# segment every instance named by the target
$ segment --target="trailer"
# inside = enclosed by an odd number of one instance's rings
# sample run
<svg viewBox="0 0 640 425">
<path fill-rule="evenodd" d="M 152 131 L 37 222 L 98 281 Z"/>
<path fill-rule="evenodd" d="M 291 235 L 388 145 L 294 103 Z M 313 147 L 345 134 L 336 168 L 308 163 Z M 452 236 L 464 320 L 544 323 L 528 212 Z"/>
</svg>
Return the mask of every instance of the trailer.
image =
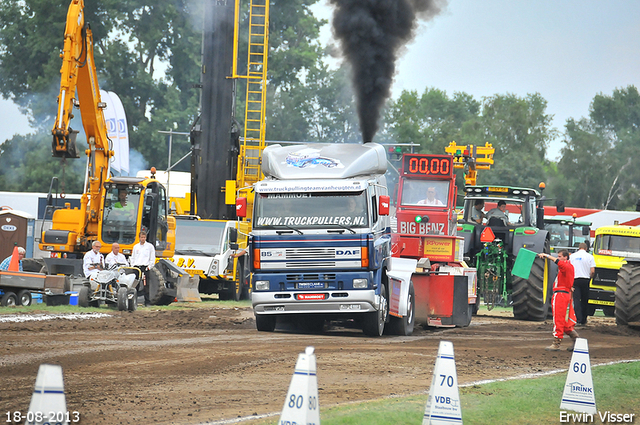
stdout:
<svg viewBox="0 0 640 425">
<path fill-rule="evenodd" d="M 0 306 L 4 307 L 11 306 L 27 306 L 31 305 L 33 292 L 43 293 L 45 291 L 53 293 L 63 293 L 69 289 L 68 279 L 63 276 L 56 276 L 39 273 L 12 271 L 0 271 Z"/>
</svg>

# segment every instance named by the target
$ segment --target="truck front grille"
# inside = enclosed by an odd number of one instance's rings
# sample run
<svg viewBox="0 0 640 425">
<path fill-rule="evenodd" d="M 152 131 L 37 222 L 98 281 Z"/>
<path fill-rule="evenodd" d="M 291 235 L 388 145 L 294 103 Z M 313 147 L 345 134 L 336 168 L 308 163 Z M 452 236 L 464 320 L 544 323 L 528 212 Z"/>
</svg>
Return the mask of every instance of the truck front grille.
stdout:
<svg viewBox="0 0 640 425">
<path fill-rule="evenodd" d="M 323 268 L 332 267 L 336 267 L 336 262 L 324 261 L 311 261 L 307 262 L 289 262 L 285 263 L 286 268 L 296 269 Z"/>
<path fill-rule="evenodd" d="M 319 274 L 287 274 L 286 277 L 287 281 L 318 281 L 322 280 L 327 281 L 332 281 L 336 279 L 336 274 Z"/>
<path fill-rule="evenodd" d="M 292 248 L 290 249 L 286 249 L 286 259 L 304 259 L 308 258 L 327 259 L 335 259 L 336 253 L 335 248 Z"/>
<path fill-rule="evenodd" d="M 597 285 L 602 285 L 615 287 L 619 270 L 615 269 L 596 268 L 593 283 Z"/>
</svg>

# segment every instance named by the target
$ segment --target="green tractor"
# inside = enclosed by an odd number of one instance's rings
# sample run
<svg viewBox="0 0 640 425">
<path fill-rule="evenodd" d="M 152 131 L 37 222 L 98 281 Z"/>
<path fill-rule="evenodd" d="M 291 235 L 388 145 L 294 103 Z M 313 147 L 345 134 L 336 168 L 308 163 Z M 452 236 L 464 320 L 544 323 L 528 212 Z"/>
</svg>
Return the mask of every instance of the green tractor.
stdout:
<svg viewBox="0 0 640 425">
<path fill-rule="evenodd" d="M 580 243 L 585 243 L 588 251 L 590 248 L 591 222 L 577 219 L 576 217 L 556 215 L 557 216 L 544 216 L 544 224 L 545 228 L 549 233 L 551 252 L 555 254 L 561 250 L 565 249 L 572 253 L 578 250 Z"/>
<path fill-rule="evenodd" d="M 557 273 L 557 266 L 533 255 L 541 252 L 550 253 L 549 232 L 544 229 L 544 217 L 543 198 L 538 190 L 503 186 L 467 186 L 465 190 L 464 207 L 464 215 L 458 222 L 458 235 L 464 238 L 464 256 L 476 266 L 478 279 L 478 299 L 482 298 L 486 306 L 491 309 L 496 306 L 512 306 L 514 317 L 519 320 L 542 321 L 548 317 L 552 292 L 552 285 Z M 522 248 L 527 249 L 521 254 L 533 263 L 526 279 L 512 273 L 519 253 Z"/>
</svg>

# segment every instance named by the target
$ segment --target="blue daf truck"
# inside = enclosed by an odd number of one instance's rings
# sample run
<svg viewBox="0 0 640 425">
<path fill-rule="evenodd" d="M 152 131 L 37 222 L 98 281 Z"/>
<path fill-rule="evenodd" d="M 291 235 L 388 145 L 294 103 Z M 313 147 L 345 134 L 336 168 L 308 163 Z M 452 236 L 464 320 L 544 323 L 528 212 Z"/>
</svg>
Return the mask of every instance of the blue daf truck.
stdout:
<svg viewBox="0 0 640 425">
<path fill-rule="evenodd" d="M 387 273 L 391 266 L 391 245 L 388 192 L 384 175 L 387 169 L 386 151 L 379 143 L 359 144 L 323 144 L 286 146 L 272 145 L 263 151 L 261 168 L 265 178 L 254 185 L 254 212 L 249 247 L 252 260 L 253 286 L 252 303 L 258 331 L 274 331 L 278 317 L 288 316 L 310 330 L 322 330 L 326 320 L 350 319 L 358 323 L 366 335 L 381 336 L 389 319 L 389 287 Z M 407 312 L 406 299 L 402 308 Z"/>
</svg>

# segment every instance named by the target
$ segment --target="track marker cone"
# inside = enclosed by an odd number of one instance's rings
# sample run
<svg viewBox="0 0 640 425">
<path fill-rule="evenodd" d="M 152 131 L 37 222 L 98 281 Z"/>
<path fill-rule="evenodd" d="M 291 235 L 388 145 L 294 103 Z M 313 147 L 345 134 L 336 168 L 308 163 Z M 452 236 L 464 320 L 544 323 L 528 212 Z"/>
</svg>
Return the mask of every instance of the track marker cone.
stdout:
<svg viewBox="0 0 640 425">
<path fill-rule="evenodd" d="M 575 344 L 565 385 L 561 402 L 560 409 L 592 414 L 598 413 L 597 412 L 591 370 L 587 339 L 583 338 L 577 338 Z"/>
<path fill-rule="evenodd" d="M 7 270 L 10 271 L 19 271 L 19 255 L 18 246 L 16 245 L 13 250 L 10 262 Z"/>
<path fill-rule="evenodd" d="M 53 423 L 68 424 L 70 419 L 66 407 L 66 399 L 64 389 L 62 367 L 58 365 L 42 364 L 39 368 L 35 384 L 35 388 L 30 402 L 29 411 L 25 425 L 41 425 L 45 423 Z M 52 421 L 51 415 L 55 415 Z"/>
<path fill-rule="evenodd" d="M 452 342 L 446 341 L 441 341 L 439 347 L 428 398 L 423 419 L 423 425 L 456 424 L 462 424 L 462 417 L 456 369 L 454 355 L 454 351 Z"/>
<path fill-rule="evenodd" d="M 316 357 L 314 353 L 314 347 L 306 347 L 305 353 L 299 354 L 294 372 L 284 404 L 278 425 L 320 425 L 318 397 L 318 389 L 316 371 Z"/>
</svg>

